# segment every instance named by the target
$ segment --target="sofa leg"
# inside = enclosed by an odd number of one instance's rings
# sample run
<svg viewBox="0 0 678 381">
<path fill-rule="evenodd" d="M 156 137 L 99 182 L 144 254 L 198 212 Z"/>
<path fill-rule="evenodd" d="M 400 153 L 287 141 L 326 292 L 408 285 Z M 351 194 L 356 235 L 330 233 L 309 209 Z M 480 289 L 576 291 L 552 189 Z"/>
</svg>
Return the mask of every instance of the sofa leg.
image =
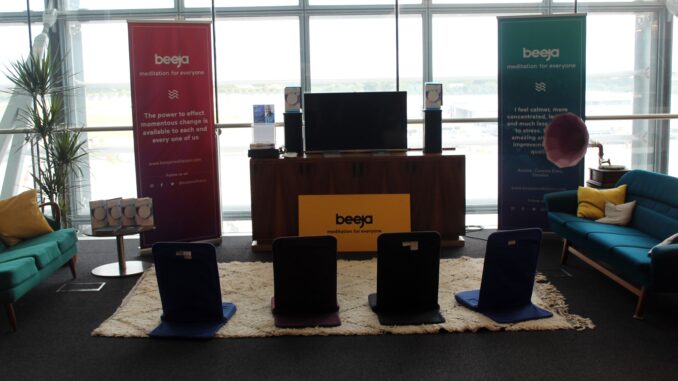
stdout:
<svg viewBox="0 0 678 381">
<path fill-rule="evenodd" d="M 76 270 L 77 256 L 73 256 L 68 262 L 70 270 L 74 279 L 76 278 Z"/>
<path fill-rule="evenodd" d="M 645 287 L 642 287 L 641 290 L 640 294 L 638 295 L 638 299 L 634 315 L 632 316 L 636 319 L 643 319 L 644 309 L 646 298 L 647 292 Z"/>
<path fill-rule="evenodd" d="M 567 239 L 564 239 L 563 242 L 563 246 L 561 256 L 561 265 L 566 265 L 569 253 L 569 243 Z"/>
<path fill-rule="evenodd" d="M 15 331 L 16 333 L 17 329 L 16 317 L 15 312 L 13 306 L 11 303 L 6 303 L 5 306 L 10 324 L 14 333 Z"/>
</svg>

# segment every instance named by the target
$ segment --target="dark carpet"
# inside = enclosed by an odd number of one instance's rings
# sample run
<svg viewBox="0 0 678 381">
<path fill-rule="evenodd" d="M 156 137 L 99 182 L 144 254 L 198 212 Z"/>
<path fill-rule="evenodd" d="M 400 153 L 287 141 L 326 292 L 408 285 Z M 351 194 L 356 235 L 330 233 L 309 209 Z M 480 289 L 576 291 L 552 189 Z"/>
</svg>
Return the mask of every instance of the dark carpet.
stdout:
<svg viewBox="0 0 678 381">
<path fill-rule="evenodd" d="M 60 269 L 15 304 L 19 331 L 12 334 L 4 312 L 0 313 L 0 380 L 132 380 L 273 379 L 277 380 L 320 379 L 480 379 L 517 380 L 548 379 L 607 380 L 634 379 L 675 380 L 678 376 L 678 295 L 650 295 L 643 320 L 632 319 L 636 297 L 573 257 L 563 273 L 559 265 L 560 240 L 544 239 L 539 268 L 567 299 L 571 312 L 591 318 L 597 327 L 584 331 L 493 332 L 397 336 L 393 335 L 340 337 L 283 337 L 256 339 L 222 339 L 206 341 L 182 341 L 91 337 L 90 332 L 115 311 L 138 277 L 111 279 L 93 277 L 90 272 L 95 266 L 116 261 L 115 242 L 111 240 L 81 240 L 77 282 L 107 282 L 100 292 L 56 293 L 61 284 L 72 281 L 67 267 Z M 225 237 L 218 255 L 218 261 L 271 261 L 271 254 L 253 253 L 249 250 L 250 237 Z M 483 256 L 487 231 L 469 234 L 464 248 L 445 249 L 442 257 Z M 126 239 L 128 260 L 137 258 L 136 240 Z M 370 254 L 341 255 L 342 259 L 365 258 Z"/>
</svg>

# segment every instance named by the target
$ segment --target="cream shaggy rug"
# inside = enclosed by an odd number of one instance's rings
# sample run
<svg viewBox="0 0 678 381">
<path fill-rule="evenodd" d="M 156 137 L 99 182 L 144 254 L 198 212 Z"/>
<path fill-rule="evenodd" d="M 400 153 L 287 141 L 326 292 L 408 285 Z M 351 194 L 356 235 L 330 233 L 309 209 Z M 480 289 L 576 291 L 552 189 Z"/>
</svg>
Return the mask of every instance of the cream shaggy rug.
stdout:
<svg viewBox="0 0 678 381">
<path fill-rule="evenodd" d="M 487 330 L 498 331 L 575 329 L 580 330 L 595 327 L 591 320 L 569 313 L 563 296 L 539 274 L 533 296 L 534 303 L 554 313 L 554 317 L 512 324 L 499 324 L 484 316 L 457 304 L 454 298 L 455 292 L 479 288 L 484 260 L 463 257 L 456 259 L 442 259 L 440 265 L 439 305 L 446 322 L 441 324 L 410 326 L 382 326 L 368 304 L 367 295 L 376 291 L 376 259 L 368 261 L 338 261 L 338 276 L 337 281 L 341 326 L 294 329 L 275 328 L 270 304 L 273 293 L 273 277 L 272 262 L 242 262 L 220 263 L 219 270 L 223 301 L 236 303 L 237 311 L 230 321 L 218 331 L 217 336 L 223 338 L 298 335 L 349 335 L 412 334 Z M 92 332 L 93 336 L 126 337 L 147 337 L 148 333 L 158 325 L 162 311 L 154 268 L 150 268 L 141 278 L 113 315 Z"/>
</svg>

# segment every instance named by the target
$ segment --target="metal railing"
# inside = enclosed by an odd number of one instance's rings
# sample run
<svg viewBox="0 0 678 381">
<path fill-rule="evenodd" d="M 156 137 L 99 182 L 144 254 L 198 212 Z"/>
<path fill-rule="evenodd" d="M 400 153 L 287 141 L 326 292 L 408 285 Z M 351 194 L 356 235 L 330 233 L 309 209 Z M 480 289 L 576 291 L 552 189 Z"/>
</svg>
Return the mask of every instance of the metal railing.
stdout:
<svg viewBox="0 0 678 381">
<path fill-rule="evenodd" d="M 585 121 L 604 121 L 627 120 L 669 120 L 678 119 L 678 114 L 672 114 L 662 113 L 660 114 L 615 115 L 606 115 L 586 116 Z M 450 124 L 494 123 L 498 123 L 498 118 L 488 117 L 486 118 L 443 118 L 441 123 Z M 133 131 L 133 126 L 105 126 L 101 127 L 89 127 L 77 128 L 84 132 L 104 132 L 127 131 Z M 220 123 L 215 125 L 216 130 L 238 128 L 250 128 L 252 123 Z M 10 129 L 0 130 L 0 134 L 29 134 L 33 132 L 31 129 L 25 128 Z M 423 119 L 407 119 L 408 125 L 423 125 Z M 280 122 L 276 122 L 274 127 L 283 127 L 284 123 Z"/>
</svg>

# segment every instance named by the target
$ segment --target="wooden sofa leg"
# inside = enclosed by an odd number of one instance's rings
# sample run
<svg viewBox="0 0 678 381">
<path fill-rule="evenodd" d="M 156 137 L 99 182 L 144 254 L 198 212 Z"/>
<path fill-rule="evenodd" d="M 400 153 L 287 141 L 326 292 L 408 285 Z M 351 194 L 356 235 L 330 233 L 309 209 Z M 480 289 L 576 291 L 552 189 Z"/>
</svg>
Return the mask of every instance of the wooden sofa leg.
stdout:
<svg viewBox="0 0 678 381">
<path fill-rule="evenodd" d="M 561 256 L 561 265 L 566 265 L 569 253 L 569 243 L 567 239 L 564 239 L 563 242 L 563 246 Z"/>
<path fill-rule="evenodd" d="M 76 270 L 77 256 L 73 256 L 68 262 L 72 276 L 75 280 L 76 277 Z"/>
<path fill-rule="evenodd" d="M 8 318 L 12 328 L 13 332 L 16 332 L 17 330 L 16 317 L 14 309 L 12 304 L 8 302 L 5 306 L 7 312 Z"/>
<path fill-rule="evenodd" d="M 647 292 L 645 287 L 642 287 L 640 294 L 639 294 L 637 303 L 635 311 L 633 317 L 637 319 L 643 319 L 644 309 L 646 298 Z"/>
</svg>

